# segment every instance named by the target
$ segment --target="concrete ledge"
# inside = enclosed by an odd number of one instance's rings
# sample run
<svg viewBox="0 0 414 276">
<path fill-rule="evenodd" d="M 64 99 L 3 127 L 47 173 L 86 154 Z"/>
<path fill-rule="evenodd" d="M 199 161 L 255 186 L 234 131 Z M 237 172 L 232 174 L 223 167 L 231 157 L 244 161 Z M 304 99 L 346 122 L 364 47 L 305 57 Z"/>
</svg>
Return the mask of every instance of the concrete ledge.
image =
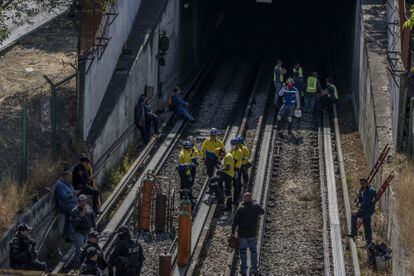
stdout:
<svg viewBox="0 0 414 276">
<path fill-rule="evenodd" d="M 16 232 L 17 225 L 20 223 L 26 223 L 33 227 L 32 236 L 36 241 L 38 246 L 41 248 L 45 240 L 46 230 L 56 224 L 55 231 L 57 233 L 63 232 L 63 216 L 59 216 L 59 212 L 55 205 L 54 194 L 48 189 L 45 195 L 41 197 L 38 201 L 25 209 L 22 214 L 18 215 L 15 223 L 2 237 L 0 241 L 0 267 L 8 267 L 9 257 L 9 242 Z"/>
</svg>

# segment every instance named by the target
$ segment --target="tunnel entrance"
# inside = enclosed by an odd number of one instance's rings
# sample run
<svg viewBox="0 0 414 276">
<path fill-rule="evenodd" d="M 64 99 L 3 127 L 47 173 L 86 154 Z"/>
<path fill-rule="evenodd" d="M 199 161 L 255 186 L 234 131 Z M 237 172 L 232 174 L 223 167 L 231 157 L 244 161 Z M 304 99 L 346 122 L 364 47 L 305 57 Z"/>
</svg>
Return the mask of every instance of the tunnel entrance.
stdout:
<svg viewBox="0 0 414 276">
<path fill-rule="evenodd" d="M 332 77 L 340 90 L 349 92 L 351 85 L 351 68 L 353 49 L 355 12 L 355 1 L 343 0 L 316 0 L 312 1 L 306 0 L 299 0 L 273 1 L 273 3 L 258 3 L 254 0 L 230 0 L 225 2 L 224 22 L 232 27 L 227 26 L 226 30 L 243 37 L 246 41 L 250 39 L 247 34 L 257 32 L 265 25 L 269 27 L 270 46 L 274 54 L 274 58 L 283 60 L 285 67 L 290 70 L 296 61 L 302 64 L 306 76 L 314 71 L 318 71 L 323 85 L 326 77 Z"/>
</svg>

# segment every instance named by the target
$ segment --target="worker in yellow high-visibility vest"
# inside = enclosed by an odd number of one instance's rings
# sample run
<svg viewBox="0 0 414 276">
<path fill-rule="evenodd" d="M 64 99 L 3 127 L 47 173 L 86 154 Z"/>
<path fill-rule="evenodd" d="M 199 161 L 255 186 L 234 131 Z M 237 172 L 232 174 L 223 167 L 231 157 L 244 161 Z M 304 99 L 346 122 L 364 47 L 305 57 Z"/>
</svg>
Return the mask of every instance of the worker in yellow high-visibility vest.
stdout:
<svg viewBox="0 0 414 276">
<path fill-rule="evenodd" d="M 316 100 L 318 95 L 321 91 L 321 87 L 320 83 L 318 79 L 318 73 L 313 71 L 312 75 L 307 78 L 305 93 L 305 104 L 304 111 L 307 112 L 312 113 L 314 112 Z"/>
<path fill-rule="evenodd" d="M 338 94 L 336 86 L 333 84 L 333 80 L 329 78 L 327 79 L 326 80 L 326 84 L 327 88 L 322 91 L 320 98 L 321 110 L 324 112 L 331 112 L 333 104 L 338 100 Z"/>
<path fill-rule="evenodd" d="M 279 96 L 279 92 L 282 87 L 282 85 L 284 82 L 284 76 L 286 73 L 286 69 L 282 67 L 283 64 L 281 60 L 277 60 L 276 64 L 274 68 L 274 73 L 273 71 L 274 79 L 273 77 L 275 87 L 274 104 L 276 107 L 278 104 Z"/>
<path fill-rule="evenodd" d="M 302 98 L 301 101 L 302 101 L 304 96 L 304 92 L 303 77 L 304 77 L 303 70 L 299 62 L 295 62 L 292 71 L 293 74 L 292 74 L 294 81 L 295 86 L 298 90 Z"/>
</svg>

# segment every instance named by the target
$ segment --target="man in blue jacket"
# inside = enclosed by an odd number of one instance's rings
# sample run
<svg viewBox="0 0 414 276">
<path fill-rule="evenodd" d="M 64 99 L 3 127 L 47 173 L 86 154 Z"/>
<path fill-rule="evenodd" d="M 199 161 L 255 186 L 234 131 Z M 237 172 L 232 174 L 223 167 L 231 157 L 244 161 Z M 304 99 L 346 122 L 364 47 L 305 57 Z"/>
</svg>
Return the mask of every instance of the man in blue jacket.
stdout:
<svg viewBox="0 0 414 276">
<path fill-rule="evenodd" d="M 366 244 L 367 246 L 371 244 L 372 240 L 371 217 L 375 213 L 376 191 L 374 188 L 370 186 L 366 178 L 362 178 L 360 181 L 361 186 L 360 191 L 358 197 L 358 205 L 359 207 L 357 211 L 352 214 L 351 221 L 351 233 L 348 237 L 354 238 L 357 234 L 357 226 L 358 218 L 361 218 L 364 228 Z"/>
<path fill-rule="evenodd" d="M 55 186 L 55 196 L 59 207 L 61 211 L 65 216 L 65 229 L 64 233 L 65 235 L 65 239 L 68 243 L 72 241 L 72 225 L 70 221 L 70 215 L 71 211 L 77 204 L 77 196 L 79 192 L 74 189 L 71 183 L 72 177 L 72 173 L 69 171 L 63 171 L 60 178 L 57 182 Z"/>
<path fill-rule="evenodd" d="M 171 99 L 171 106 L 174 111 L 179 115 L 185 118 L 185 119 L 189 121 L 193 121 L 195 120 L 193 116 L 188 112 L 187 108 L 189 105 L 189 103 L 180 97 L 180 89 L 177 87 L 176 87 L 173 92 Z"/>
</svg>

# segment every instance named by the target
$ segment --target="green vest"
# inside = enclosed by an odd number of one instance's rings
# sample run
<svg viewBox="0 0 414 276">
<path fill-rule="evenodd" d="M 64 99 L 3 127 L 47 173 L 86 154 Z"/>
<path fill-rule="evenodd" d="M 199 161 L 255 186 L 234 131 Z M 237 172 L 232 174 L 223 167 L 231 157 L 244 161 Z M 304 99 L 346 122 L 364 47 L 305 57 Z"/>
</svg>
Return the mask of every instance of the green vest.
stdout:
<svg viewBox="0 0 414 276">
<path fill-rule="evenodd" d="M 333 87 L 334 92 L 334 96 L 337 101 L 339 98 L 336 86 L 332 84 L 331 86 Z"/>
<path fill-rule="evenodd" d="M 298 73 L 298 77 L 301 78 L 303 77 L 303 72 L 301 67 L 298 68 L 300 69 L 293 68 L 294 77 L 296 75 L 296 71 Z"/>
<path fill-rule="evenodd" d="M 310 93 L 314 93 L 317 92 L 317 78 L 312 76 L 308 77 L 307 81 L 307 85 L 306 92 Z"/>
<path fill-rule="evenodd" d="M 277 77 L 275 70 L 276 68 L 280 69 L 280 72 L 279 77 L 280 83 L 283 83 L 284 81 L 284 76 L 282 72 L 282 67 L 275 66 L 274 71 L 274 76 L 273 80 L 276 81 Z"/>
</svg>

